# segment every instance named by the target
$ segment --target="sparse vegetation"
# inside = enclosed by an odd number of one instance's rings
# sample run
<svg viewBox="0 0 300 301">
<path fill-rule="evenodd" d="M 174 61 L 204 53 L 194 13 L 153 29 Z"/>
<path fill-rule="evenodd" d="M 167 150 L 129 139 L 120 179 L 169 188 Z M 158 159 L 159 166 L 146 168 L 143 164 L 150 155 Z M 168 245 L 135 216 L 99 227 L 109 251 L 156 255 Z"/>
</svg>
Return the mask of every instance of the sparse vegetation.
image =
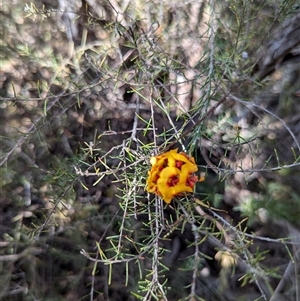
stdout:
<svg viewBox="0 0 300 301">
<path fill-rule="evenodd" d="M 214 301 L 299 300 L 300 188 L 300 115 L 299 110 L 300 82 L 299 78 L 300 12 L 296 1 L 144 1 L 38 1 L 30 3 L 19 0 L 1 5 L 0 120 L 1 124 L 0 191 L 0 300 L 165 300 Z M 197 183 L 194 192 L 178 195 L 167 205 L 161 198 L 145 191 L 151 157 L 178 149 L 196 160 L 198 177 L 206 180 Z"/>
</svg>

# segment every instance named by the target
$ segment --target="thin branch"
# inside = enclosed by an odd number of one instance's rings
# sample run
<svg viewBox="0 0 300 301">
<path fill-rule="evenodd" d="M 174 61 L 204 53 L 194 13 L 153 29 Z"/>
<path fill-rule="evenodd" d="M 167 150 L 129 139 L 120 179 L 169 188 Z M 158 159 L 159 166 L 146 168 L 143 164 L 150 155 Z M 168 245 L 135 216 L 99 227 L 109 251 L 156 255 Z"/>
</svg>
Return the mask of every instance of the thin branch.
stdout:
<svg viewBox="0 0 300 301">
<path fill-rule="evenodd" d="M 142 252 L 137 255 L 130 257 L 131 258 L 115 259 L 114 257 L 109 259 L 99 259 L 91 256 L 83 249 L 81 249 L 80 254 L 87 258 L 88 259 L 94 262 L 108 264 L 116 264 L 120 263 L 129 262 L 136 260 L 144 260 L 144 258 L 143 256 L 155 245 L 158 238 L 161 234 L 163 230 L 164 229 L 160 229 L 160 230 L 158 233 L 158 237 L 154 237 L 150 243 L 146 246 Z"/>
<path fill-rule="evenodd" d="M 264 172 L 271 172 L 278 171 L 284 169 L 288 169 L 300 166 L 300 162 L 294 162 L 296 163 L 288 164 L 271 168 L 251 169 L 233 169 L 221 168 L 214 165 L 197 165 L 201 168 L 207 169 L 211 169 L 222 172 L 227 173 L 230 175 L 232 175 L 236 173 L 245 173 Z"/>
<path fill-rule="evenodd" d="M 258 105 L 254 103 L 249 101 L 245 101 L 231 94 L 227 95 L 234 100 L 246 106 L 247 107 L 251 106 L 259 109 L 267 113 L 272 116 L 278 120 L 279 120 L 289 133 L 293 139 L 297 147 L 299 152 L 300 152 L 300 146 L 299 142 L 292 131 L 291 130 L 287 125 L 284 120 L 269 110 Z"/>
</svg>

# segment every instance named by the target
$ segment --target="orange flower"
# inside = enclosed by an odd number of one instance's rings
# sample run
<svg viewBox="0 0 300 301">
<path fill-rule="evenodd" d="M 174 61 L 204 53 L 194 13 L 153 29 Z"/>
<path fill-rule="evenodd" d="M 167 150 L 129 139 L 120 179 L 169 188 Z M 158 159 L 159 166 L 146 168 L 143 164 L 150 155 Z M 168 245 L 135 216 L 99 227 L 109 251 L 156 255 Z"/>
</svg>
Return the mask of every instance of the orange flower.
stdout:
<svg viewBox="0 0 300 301">
<path fill-rule="evenodd" d="M 202 177 L 198 180 L 198 177 L 194 174 L 198 169 L 198 168 L 193 157 L 190 157 L 182 152 L 178 153 L 176 149 L 155 157 L 151 157 L 150 162 L 152 166 L 151 170 L 148 172 L 149 174 L 147 181 L 147 191 L 155 194 L 161 197 L 165 202 L 169 204 L 173 197 L 183 194 L 185 192 L 193 192 L 194 185 L 198 181 L 202 181 L 205 179 Z"/>
</svg>

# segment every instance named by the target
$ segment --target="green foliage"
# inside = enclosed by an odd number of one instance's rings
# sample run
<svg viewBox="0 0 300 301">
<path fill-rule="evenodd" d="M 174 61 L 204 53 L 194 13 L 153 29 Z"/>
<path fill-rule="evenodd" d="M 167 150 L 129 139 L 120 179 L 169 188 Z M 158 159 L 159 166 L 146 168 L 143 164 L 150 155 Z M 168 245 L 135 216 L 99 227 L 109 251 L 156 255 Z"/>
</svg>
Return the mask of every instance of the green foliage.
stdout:
<svg viewBox="0 0 300 301">
<path fill-rule="evenodd" d="M 291 192 L 291 187 L 279 183 L 273 182 L 275 183 L 269 182 L 263 191 L 261 197 L 258 199 L 254 199 L 251 201 L 251 205 L 248 211 L 248 215 L 257 217 L 257 213 L 261 212 L 263 214 L 264 211 L 267 216 L 266 217 L 277 220 L 287 220 L 296 225 L 299 225 L 299 219 L 298 217 L 300 212 L 299 201 L 300 196 L 292 191 Z"/>
<path fill-rule="evenodd" d="M 38 2 L 27 4 L 20 0 L 17 5 L 25 10 L 12 10 L 5 3 L 2 12 L 4 30 L 1 35 L 3 53 L 0 98 L 1 147 L 0 166 L 1 185 L 0 190 L 0 243 L 1 283 L 0 300 L 121 300 L 275 300 L 278 288 L 289 271 L 288 264 L 296 259 L 293 249 L 297 243 L 290 231 L 298 235 L 300 187 L 298 174 L 300 153 L 297 117 L 293 116 L 294 107 L 298 108 L 299 81 L 291 64 L 284 65 L 285 57 L 266 66 L 271 76 L 264 76 L 263 58 L 275 29 L 298 13 L 295 1 L 210 1 L 183 3 L 132 1 L 126 6 L 120 1 L 113 3 L 100 1 L 98 6 L 77 7 L 75 2 L 66 7 L 47 7 Z M 150 195 L 145 191 L 151 157 L 176 148 L 195 157 L 199 170 L 198 175 L 205 175 L 206 181 L 197 184 L 195 192 L 177 197 L 167 206 L 158 196 Z M 294 294 L 293 287 L 289 288 L 282 295 Z M 273 233 L 272 225 L 280 227 L 280 231 Z"/>
</svg>

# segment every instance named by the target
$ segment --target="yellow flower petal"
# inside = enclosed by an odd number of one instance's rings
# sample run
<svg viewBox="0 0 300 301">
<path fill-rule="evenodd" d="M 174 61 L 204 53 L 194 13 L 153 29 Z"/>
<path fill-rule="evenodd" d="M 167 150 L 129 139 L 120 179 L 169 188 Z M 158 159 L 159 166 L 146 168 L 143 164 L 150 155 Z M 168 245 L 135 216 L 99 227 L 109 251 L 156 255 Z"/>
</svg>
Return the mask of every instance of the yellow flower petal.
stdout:
<svg viewBox="0 0 300 301">
<path fill-rule="evenodd" d="M 155 157 L 151 157 L 150 160 L 151 165 L 155 165 L 156 161 L 157 163 L 157 158 Z"/>
<path fill-rule="evenodd" d="M 160 178 L 167 179 L 171 177 L 172 176 L 178 175 L 180 174 L 180 170 L 178 168 L 174 167 L 167 167 L 163 169 L 160 173 Z"/>
<path fill-rule="evenodd" d="M 150 162 L 152 167 L 148 173 L 148 177 L 146 185 L 146 190 L 159 196 L 167 203 L 169 204 L 174 197 L 182 194 L 185 192 L 193 192 L 193 189 L 196 182 L 203 180 L 203 176 L 199 179 L 194 173 L 198 170 L 198 168 L 193 157 L 191 157 L 182 152 L 178 154 L 178 149 L 174 149 L 155 157 L 151 157 Z"/>
<path fill-rule="evenodd" d="M 171 155 L 173 156 L 172 157 L 176 160 L 181 161 L 186 163 L 190 162 L 188 157 L 184 155 L 182 154 L 184 153 L 178 153 L 180 154 L 175 153 Z"/>
<path fill-rule="evenodd" d="M 168 187 L 165 185 L 158 185 L 159 189 L 160 192 L 163 199 L 166 203 L 170 203 L 172 199 L 176 196 L 180 195 L 185 192 L 192 192 L 193 190 L 192 188 L 182 184 L 180 184 L 173 187 Z"/>
</svg>

